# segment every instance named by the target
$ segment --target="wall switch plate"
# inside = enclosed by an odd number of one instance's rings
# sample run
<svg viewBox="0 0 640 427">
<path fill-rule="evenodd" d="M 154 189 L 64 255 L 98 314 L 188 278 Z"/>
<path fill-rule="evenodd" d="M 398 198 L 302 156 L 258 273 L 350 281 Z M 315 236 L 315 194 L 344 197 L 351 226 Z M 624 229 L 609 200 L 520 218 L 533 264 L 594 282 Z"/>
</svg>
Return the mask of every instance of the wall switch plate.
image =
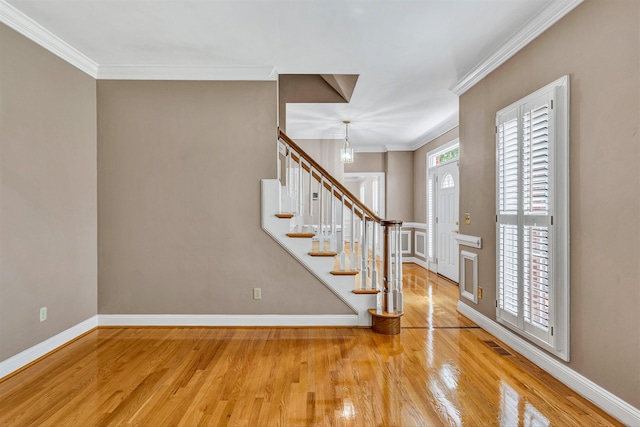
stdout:
<svg viewBox="0 0 640 427">
<path fill-rule="evenodd" d="M 465 213 L 465 225 L 470 225 L 471 217 L 470 213 Z"/>
<path fill-rule="evenodd" d="M 40 322 L 46 321 L 47 319 L 47 307 L 41 307 L 40 310 L 40 318 L 39 316 Z"/>
<path fill-rule="evenodd" d="M 253 299 L 256 300 L 260 300 L 261 298 L 261 288 L 253 288 Z"/>
</svg>

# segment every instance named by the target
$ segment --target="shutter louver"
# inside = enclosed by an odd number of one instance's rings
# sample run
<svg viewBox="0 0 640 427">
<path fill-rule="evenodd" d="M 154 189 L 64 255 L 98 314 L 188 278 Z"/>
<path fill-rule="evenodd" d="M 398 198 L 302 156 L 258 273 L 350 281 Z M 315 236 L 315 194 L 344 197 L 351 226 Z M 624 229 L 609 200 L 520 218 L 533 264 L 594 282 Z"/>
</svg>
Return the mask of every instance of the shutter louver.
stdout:
<svg viewBox="0 0 640 427">
<path fill-rule="evenodd" d="M 525 226 L 524 233 L 524 281 L 524 321 L 546 331 L 549 326 L 549 232 L 547 227 L 537 227 Z"/>
<path fill-rule="evenodd" d="M 499 255 L 499 307 L 515 316 L 519 314 L 518 291 L 518 230 L 516 225 L 510 225 L 500 224 Z"/>
<path fill-rule="evenodd" d="M 499 186 L 498 190 L 499 194 L 499 209 L 501 214 L 516 214 L 518 207 L 518 159 L 519 155 L 518 148 L 518 121 L 516 117 L 499 125 L 498 136 L 498 150 Z"/>
<path fill-rule="evenodd" d="M 544 105 L 532 111 L 527 111 L 524 116 L 523 121 L 523 209 L 526 214 L 547 215 L 549 210 L 549 140 L 548 117 L 548 106 Z"/>
</svg>

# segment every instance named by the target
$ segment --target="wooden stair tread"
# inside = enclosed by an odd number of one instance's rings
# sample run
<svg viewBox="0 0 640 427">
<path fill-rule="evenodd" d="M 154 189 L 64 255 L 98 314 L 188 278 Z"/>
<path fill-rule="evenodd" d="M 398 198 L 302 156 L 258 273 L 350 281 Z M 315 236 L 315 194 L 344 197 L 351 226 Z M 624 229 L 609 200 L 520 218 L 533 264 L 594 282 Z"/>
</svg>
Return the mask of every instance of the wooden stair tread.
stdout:
<svg viewBox="0 0 640 427">
<path fill-rule="evenodd" d="M 330 272 L 333 275 L 356 275 L 360 272 L 356 270 L 335 270 Z"/>
<path fill-rule="evenodd" d="M 288 233 L 286 234 L 288 237 L 295 238 L 311 238 L 315 237 L 315 233 Z"/>
<path fill-rule="evenodd" d="M 335 252 L 322 252 L 312 251 L 308 253 L 310 256 L 319 257 L 333 257 L 337 255 L 337 253 Z"/>
<path fill-rule="evenodd" d="M 354 289 L 352 292 L 355 294 L 376 294 L 380 292 L 379 290 L 375 289 Z"/>
<path fill-rule="evenodd" d="M 281 214 L 277 214 L 275 215 L 279 218 L 292 218 L 295 216 L 292 214 L 283 213 Z"/>
<path fill-rule="evenodd" d="M 379 314 L 375 308 L 372 308 L 368 310 L 369 312 L 372 316 L 388 318 L 397 318 L 401 317 L 404 313 L 402 312 L 388 313 L 390 312 L 383 311 Z"/>
</svg>

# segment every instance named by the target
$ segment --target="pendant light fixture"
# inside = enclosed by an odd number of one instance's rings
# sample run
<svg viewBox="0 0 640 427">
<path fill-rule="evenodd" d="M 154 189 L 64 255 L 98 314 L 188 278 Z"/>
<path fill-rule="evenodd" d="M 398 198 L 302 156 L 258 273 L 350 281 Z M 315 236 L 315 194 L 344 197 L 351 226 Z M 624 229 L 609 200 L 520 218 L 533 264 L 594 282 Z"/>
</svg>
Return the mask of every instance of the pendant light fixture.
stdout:
<svg viewBox="0 0 640 427">
<path fill-rule="evenodd" d="M 354 154 L 353 149 L 349 143 L 348 130 L 348 126 L 350 123 L 350 121 L 346 120 L 342 122 L 345 124 L 345 141 L 341 150 L 340 151 L 340 159 L 342 163 L 353 163 L 354 159 Z"/>
</svg>

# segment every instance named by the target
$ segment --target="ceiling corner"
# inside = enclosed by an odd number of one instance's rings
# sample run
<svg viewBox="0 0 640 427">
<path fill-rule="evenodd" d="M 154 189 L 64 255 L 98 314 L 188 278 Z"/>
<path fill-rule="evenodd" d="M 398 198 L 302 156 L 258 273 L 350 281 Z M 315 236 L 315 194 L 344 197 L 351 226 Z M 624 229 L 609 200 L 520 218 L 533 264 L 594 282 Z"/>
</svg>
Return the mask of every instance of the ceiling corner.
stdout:
<svg viewBox="0 0 640 427">
<path fill-rule="evenodd" d="M 94 78 L 98 77 L 98 64 L 49 31 L 4 0 L 0 0 L 0 21 L 20 34 L 41 46 L 60 58 Z"/>
<path fill-rule="evenodd" d="M 462 78 L 450 88 L 450 91 L 459 96 L 464 93 L 505 62 L 576 7 L 584 1 L 582 0 L 567 0 L 565 1 L 553 1 L 543 10 L 518 31 L 496 50 L 477 65 Z"/>
</svg>

